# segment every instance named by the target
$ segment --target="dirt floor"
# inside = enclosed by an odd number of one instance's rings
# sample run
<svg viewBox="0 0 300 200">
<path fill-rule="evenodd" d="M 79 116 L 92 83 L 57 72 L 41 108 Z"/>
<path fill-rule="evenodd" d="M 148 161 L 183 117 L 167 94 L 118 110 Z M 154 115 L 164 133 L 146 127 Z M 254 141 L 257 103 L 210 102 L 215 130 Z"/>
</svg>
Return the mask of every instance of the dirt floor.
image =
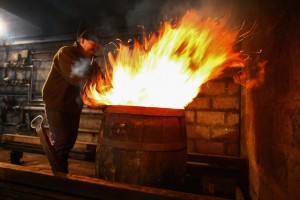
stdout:
<svg viewBox="0 0 300 200">
<path fill-rule="evenodd" d="M 28 153 L 24 152 L 22 157 L 20 161 L 21 161 L 20 165 L 33 170 L 40 171 L 48 172 L 52 170 L 51 169 L 48 161 L 45 155 Z M 93 162 L 79 160 L 69 159 L 69 173 L 72 174 L 90 177 L 95 177 L 95 163 Z M 10 155 L 11 151 L 9 150 L 5 150 L 0 147 L 0 162 L 8 163 L 12 163 L 10 161 Z"/>
</svg>

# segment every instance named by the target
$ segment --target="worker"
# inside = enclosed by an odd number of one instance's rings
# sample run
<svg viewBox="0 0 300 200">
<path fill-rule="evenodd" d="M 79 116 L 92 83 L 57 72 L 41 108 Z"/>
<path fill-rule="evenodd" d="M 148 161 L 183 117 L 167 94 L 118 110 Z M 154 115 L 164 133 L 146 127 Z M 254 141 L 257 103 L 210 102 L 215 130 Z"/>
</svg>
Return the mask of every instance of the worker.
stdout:
<svg viewBox="0 0 300 200">
<path fill-rule="evenodd" d="M 69 154 L 75 143 L 77 138 L 81 112 L 83 107 L 83 103 L 81 97 L 81 89 L 91 73 L 94 73 L 94 68 L 99 68 L 94 59 L 95 53 L 99 50 L 100 44 L 100 38 L 96 30 L 90 29 L 82 32 L 73 45 L 61 47 L 54 56 L 51 68 L 42 89 L 42 95 L 45 106 L 45 113 L 49 125 L 50 135 L 50 140 L 57 154 L 60 172 L 68 173 L 68 160 Z"/>
</svg>

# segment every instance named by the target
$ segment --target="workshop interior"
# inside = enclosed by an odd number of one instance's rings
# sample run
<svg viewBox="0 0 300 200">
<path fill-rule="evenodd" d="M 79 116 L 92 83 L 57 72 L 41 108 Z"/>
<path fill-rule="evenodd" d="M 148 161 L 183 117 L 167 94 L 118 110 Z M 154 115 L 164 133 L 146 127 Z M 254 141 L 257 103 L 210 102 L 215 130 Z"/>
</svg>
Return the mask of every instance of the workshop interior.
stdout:
<svg viewBox="0 0 300 200">
<path fill-rule="evenodd" d="M 300 161 L 300 61 L 299 57 L 300 47 L 300 7 L 297 1 L 241 0 L 123 0 L 116 1 L 99 0 L 29 0 L 25 1 L 11 0 L 0 0 L 0 165 L 0 199 L 192 199 L 215 200 L 230 199 L 243 200 L 298 199 L 300 195 Z M 42 91 L 55 55 L 60 47 L 73 44 L 85 29 L 95 29 L 100 37 L 100 47 L 94 60 L 99 66 L 99 74 L 82 87 L 83 108 L 80 118 L 77 140 L 69 156 L 71 169 L 67 175 L 50 170 L 56 161 L 53 154 Z"/>
</svg>

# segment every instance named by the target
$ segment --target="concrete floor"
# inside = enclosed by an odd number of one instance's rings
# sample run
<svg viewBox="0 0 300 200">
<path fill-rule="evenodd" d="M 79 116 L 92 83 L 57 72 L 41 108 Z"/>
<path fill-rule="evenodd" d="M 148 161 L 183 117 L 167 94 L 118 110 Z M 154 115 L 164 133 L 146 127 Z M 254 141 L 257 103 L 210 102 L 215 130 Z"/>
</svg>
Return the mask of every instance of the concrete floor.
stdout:
<svg viewBox="0 0 300 200">
<path fill-rule="evenodd" d="M 26 168 L 31 169 L 34 171 L 39 171 L 50 172 L 51 170 L 50 165 L 45 155 L 38 154 L 34 154 L 25 152 L 23 154 L 23 158 L 21 158 L 21 166 L 23 166 Z M 90 177 L 95 177 L 95 163 L 93 162 L 79 160 L 69 159 L 69 173 L 71 174 Z M 5 150 L 0 147 L 0 162 L 9 163 L 10 163 L 10 150 Z"/>
</svg>

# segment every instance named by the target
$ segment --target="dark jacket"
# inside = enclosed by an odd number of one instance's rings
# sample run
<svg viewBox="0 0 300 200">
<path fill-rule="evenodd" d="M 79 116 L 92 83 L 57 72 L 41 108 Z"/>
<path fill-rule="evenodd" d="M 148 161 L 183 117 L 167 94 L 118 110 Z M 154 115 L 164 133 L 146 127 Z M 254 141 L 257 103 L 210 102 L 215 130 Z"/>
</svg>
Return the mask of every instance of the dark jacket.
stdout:
<svg viewBox="0 0 300 200">
<path fill-rule="evenodd" d="M 86 79 L 86 75 L 82 76 L 74 75 L 74 67 L 75 63 L 81 62 L 83 60 L 88 61 L 84 63 L 87 63 L 91 60 L 83 57 L 80 53 L 79 48 L 79 44 L 75 42 L 72 46 L 65 46 L 60 48 L 54 57 L 52 65 L 49 73 L 45 83 L 43 87 L 42 92 L 43 100 L 47 107 L 48 108 L 60 111 L 72 113 L 77 113 L 81 112 L 83 104 L 81 98 L 81 87 L 84 83 Z M 83 67 L 90 67 L 89 65 Z"/>
</svg>

